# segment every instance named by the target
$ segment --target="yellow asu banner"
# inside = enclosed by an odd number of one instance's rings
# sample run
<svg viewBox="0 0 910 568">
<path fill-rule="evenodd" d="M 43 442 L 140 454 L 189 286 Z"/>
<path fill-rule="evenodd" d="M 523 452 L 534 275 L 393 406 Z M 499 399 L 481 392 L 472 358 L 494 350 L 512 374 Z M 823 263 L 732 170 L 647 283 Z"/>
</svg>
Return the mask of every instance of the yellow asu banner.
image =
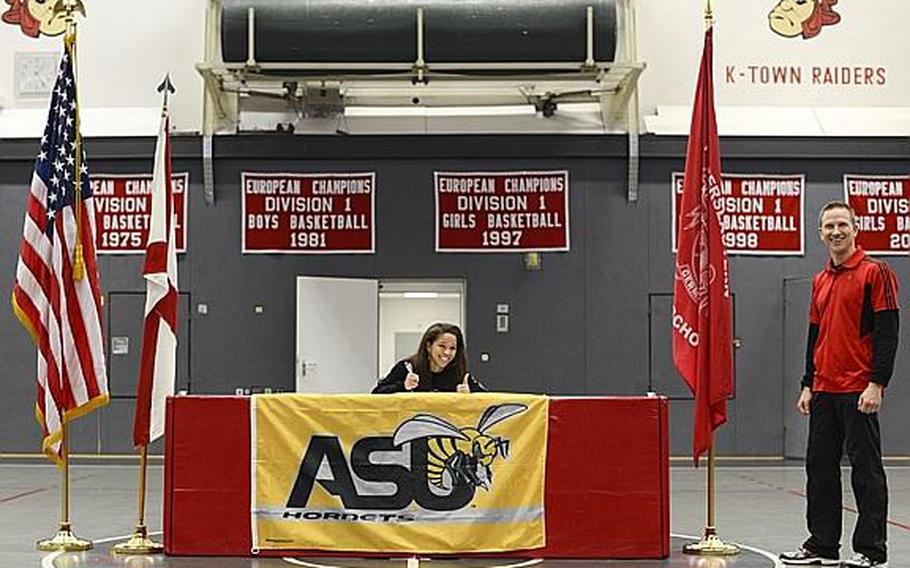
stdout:
<svg viewBox="0 0 910 568">
<path fill-rule="evenodd" d="M 426 553 L 491 552 L 544 547 L 544 496 L 548 402 L 546 397 L 512 394 L 403 393 L 392 395 L 255 395 L 251 400 L 251 521 L 253 546 L 262 549 L 307 549 Z"/>
</svg>

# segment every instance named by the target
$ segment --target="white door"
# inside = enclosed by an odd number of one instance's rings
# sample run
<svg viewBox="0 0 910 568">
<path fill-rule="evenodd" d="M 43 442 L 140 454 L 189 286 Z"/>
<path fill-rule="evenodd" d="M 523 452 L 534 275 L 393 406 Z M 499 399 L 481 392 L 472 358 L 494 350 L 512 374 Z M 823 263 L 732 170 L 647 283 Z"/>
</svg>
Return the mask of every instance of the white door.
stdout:
<svg viewBox="0 0 910 568">
<path fill-rule="evenodd" d="M 374 279 L 363 279 L 308 277 L 297 277 L 296 347 L 295 383 L 297 392 L 326 393 L 369 393 L 375 384 L 378 374 L 378 281 Z"/>
<path fill-rule="evenodd" d="M 452 323 L 461 327 L 464 333 L 465 293 L 465 283 L 461 280 L 382 280 L 379 285 L 379 371 L 384 375 L 398 361 L 413 354 L 418 348 L 422 334 L 429 325 L 438 322 Z"/>
</svg>

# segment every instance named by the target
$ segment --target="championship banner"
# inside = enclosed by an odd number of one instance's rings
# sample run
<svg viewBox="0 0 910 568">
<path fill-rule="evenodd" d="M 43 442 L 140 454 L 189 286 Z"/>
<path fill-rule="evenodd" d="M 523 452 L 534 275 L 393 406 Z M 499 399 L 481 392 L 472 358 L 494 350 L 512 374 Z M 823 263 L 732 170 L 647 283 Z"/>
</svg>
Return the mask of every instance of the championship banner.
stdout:
<svg viewBox="0 0 910 568">
<path fill-rule="evenodd" d="M 857 242 L 867 252 L 873 254 L 906 255 L 910 252 L 910 197 L 904 187 L 910 188 L 910 176 L 871 175 L 844 174 L 844 192 L 846 202 L 855 209 L 858 231 Z"/>
<path fill-rule="evenodd" d="M 312 549 L 336 551 L 429 553 L 492 552 L 545 547 L 544 498 L 548 404 L 547 397 L 518 394 L 411 393 L 396 395 L 310 395 L 278 394 L 256 395 L 251 399 L 251 543 L 258 549 Z"/>
<path fill-rule="evenodd" d="M 243 254 L 260 253 L 315 254 L 350 253 L 373 253 L 375 249 L 375 173 L 276 173 L 242 172 L 241 177 L 243 219 L 242 236 L 242 250 Z"/>
<path fill-rule="evenodd" d="M 472 172 L 435 172 L 436 232 L 436 252 L 480 252 L 569 251 L 569 195 L 568 171 L 556 171 Z"/>
<path fill-rule="evenodd" d="M 724 234 L 724 245 L 728 254 L 749 255 L 804 255 L 804 235 L 803 228 L 805 175 L 745 174 L 729 174 L 723 173 L 718 210 Z M 677 213 L 682 195 L 684 176 L 682 172 L 673 172 L 671 179 L 672 194 L 671 207 L 671 234 L 672 252 L 677 252 L 676 234 Z"/>
<path fill-rule="evenodd" d="M 90 182 L 95 199 L 95 214 L 97 231 L 96 240 L 96 249 L 99 254 L 145 254 L 151 213 L 151 193 L 152 175 L 142 174 L 102 174 L 92 174 Z M 176 241 L 176 252 L 186 253 L 186 241 L 185 236 L 187 217 L 186 197 L 189 180 L 189 173 L 174 173 L 171 178 L 174 198 Z"/>
</svg>

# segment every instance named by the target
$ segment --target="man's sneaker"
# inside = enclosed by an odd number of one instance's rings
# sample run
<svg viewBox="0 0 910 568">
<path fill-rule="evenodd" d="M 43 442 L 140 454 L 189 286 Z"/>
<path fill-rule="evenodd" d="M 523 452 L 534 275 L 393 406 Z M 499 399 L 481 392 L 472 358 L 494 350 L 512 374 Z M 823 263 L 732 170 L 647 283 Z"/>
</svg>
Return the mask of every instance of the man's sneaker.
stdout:
<svg viewBox="0 0 910 568">
<path fill-rule="evenodd" d="M 844 561 L 844 566 L 860 568 L 887 568 L 887 561 L 876 561 L 871 559 L 860 553 L 856 553 L 849 559 Z"/>
<path fill-rule="evenodd" d="M 782 553 L 778 556 L 783 563 L 789 565 L 811 565 L 834 566 L 840 565 L 840 559 L 822 556 L 804 548 L 800 548 L 794 551 Z"/>
</svg>

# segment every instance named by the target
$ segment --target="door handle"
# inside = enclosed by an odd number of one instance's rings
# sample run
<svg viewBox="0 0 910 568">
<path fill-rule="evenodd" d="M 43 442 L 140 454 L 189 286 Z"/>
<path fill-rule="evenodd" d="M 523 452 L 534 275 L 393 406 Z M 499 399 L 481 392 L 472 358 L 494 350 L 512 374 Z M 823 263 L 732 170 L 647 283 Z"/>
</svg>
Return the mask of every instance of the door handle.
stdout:
<svg viewBox="0 0 910 568">
<path fill-rule="evenodd" d="M 298 359 L 298 375 L 301 377 L 306 377 L 308 370 L 312 370 L 316 367 L 316 363 L 312 362 L 308 362 L 303 359 Z"/>
</svg>

